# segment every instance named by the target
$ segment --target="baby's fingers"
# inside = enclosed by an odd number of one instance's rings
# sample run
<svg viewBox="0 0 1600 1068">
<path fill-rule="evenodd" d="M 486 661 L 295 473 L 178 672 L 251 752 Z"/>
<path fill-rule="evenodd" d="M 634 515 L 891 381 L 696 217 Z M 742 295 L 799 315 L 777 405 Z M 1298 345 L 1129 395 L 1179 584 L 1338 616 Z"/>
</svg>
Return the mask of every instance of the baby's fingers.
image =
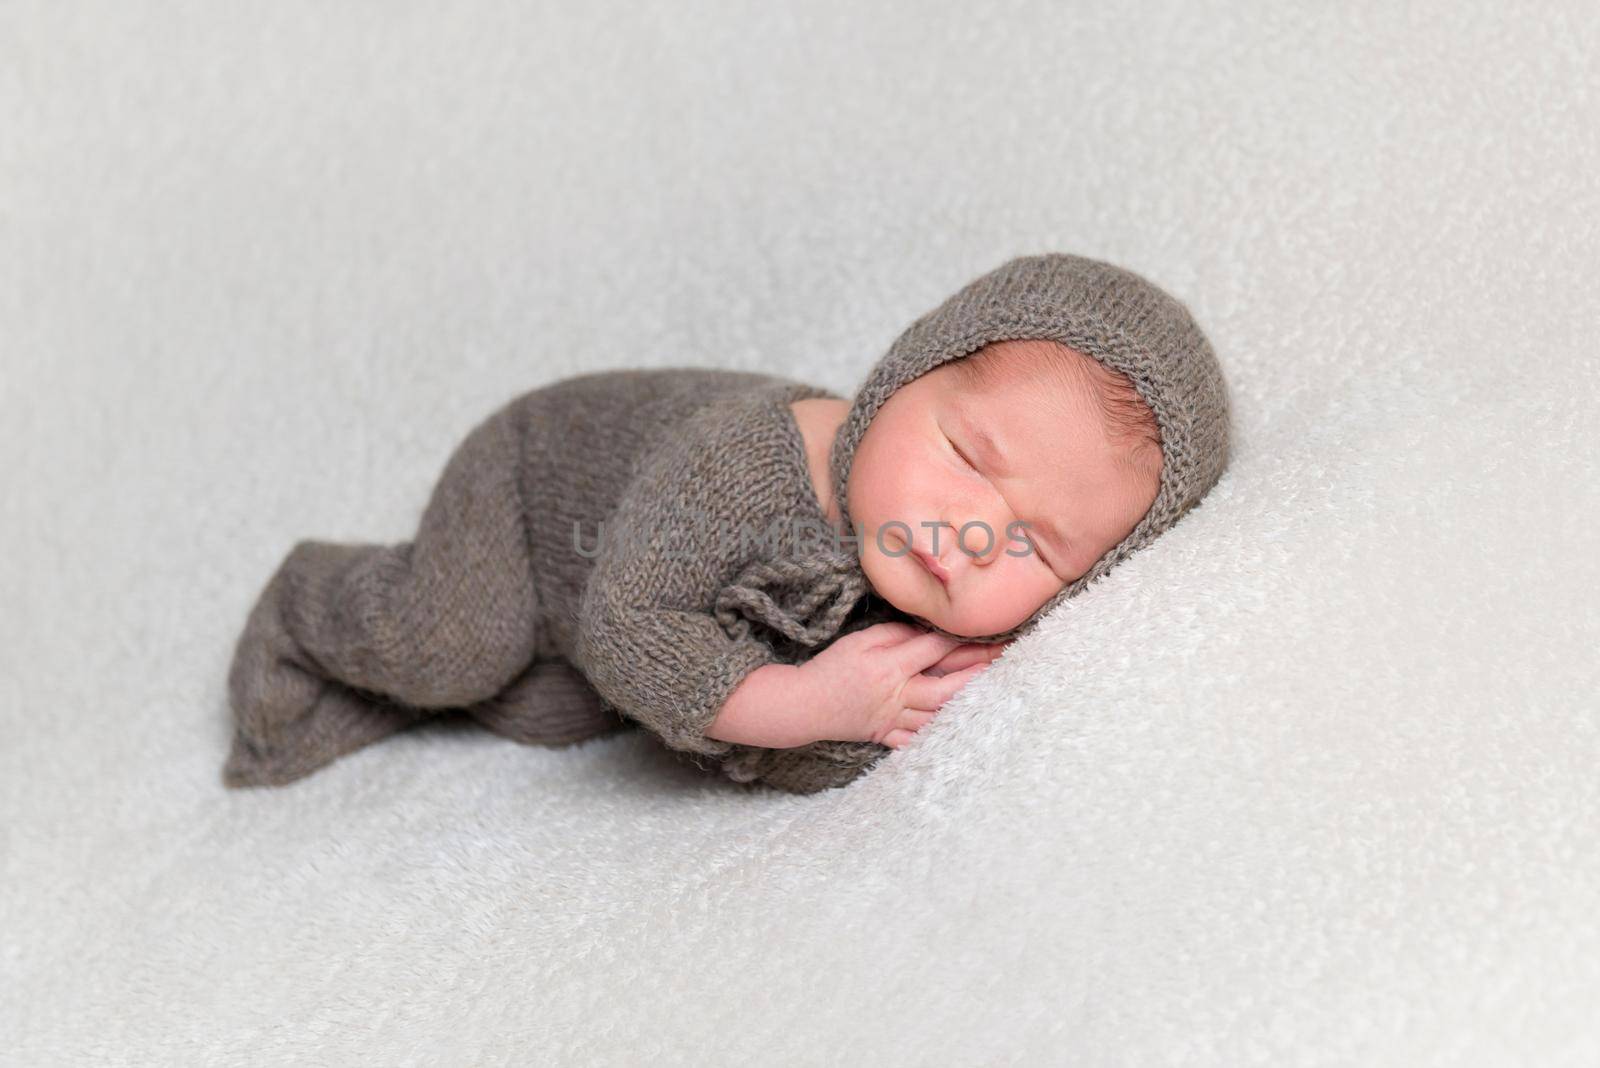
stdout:
<svg viewBox="0 0 1600 1068">
<path fill-rule="evenodd" d="M 966 643 L 953 649 L 934 665 L 924 671 L 937 675 L 948 674 L 976 663 L 989 662 L 1002 654 L 1009 643 Z"/>
<path fill-rule="evenodd" d="M 969 682 L 991 666 L 991 662 L 985 661 L 942 676 L 916 675 L 909 679 L 902 693 L 902 699 L 908 709 L 937 710 Z"/>
<path fill-rule="evenodd" d="M 900 621 L 889 621 L 870 626 L 859 633 L 864 637 L 870 637 L 874 646 L 896 645 L 926 632 L 925 628 L 918 627 L 909 623 Z"/>
<path fill-rule="evenodd" d="M 894 647 L 893 653 L 898 667 L 908 675 L 922 672 L 965 643 L 959 640 L 934 631 L 926 631 Z"/>
<path fill-rule="evenodd" d="M 898 726 L 887 734 L 882 743 L 892 748 L 898 748 L 910 742 L 917 732 L 934 718 L 934 712 L 906 709 L 901 714 Z"/>
</svg>

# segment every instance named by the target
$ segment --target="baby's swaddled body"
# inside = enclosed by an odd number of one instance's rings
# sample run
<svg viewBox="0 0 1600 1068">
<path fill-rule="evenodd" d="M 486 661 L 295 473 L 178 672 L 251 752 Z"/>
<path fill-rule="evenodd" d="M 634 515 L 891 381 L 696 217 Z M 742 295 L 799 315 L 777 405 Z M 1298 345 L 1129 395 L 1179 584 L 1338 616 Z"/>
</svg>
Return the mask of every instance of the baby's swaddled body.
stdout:
<svg viewBox="0 0 1600 1068">
<path fill-rule="evenodd" d="M 804 793 L 847 782 L 888 751 L 882 744 L 831 741 L 779 751 L 718 741 L 703 733 L 740 680 L 763 663 L 796 663 L 841 632 L 896 617 L 889 605 L 871 596 L 851 555 L 818 534 L 823 517 L 790 401 L 836 394 L 779 376 L 704 368 L 605 371 L 569 378 L 519 396 L 480 422 L 456 449 L 438 480 L 413 541 L 393 546 L 301 542 L 289 553 L 251 613 L 230 677 L 230 695 L 240 719 L 227 779 L 235 785 L 286 782 L 439 710 L 460 708 L 494 730 L 524 742 L 565 745 L 636 721 L 703 766 L 707 757 L 729 777 Z"/>
<path fill-rule="evenodd" d="M 527 517 L 533 569 L 540 578 L 542 640 L 538 653 L 580 664 L 581 608 L 596 563 L 608 565 L 603 573 L 626 582 L 617 552 L 644 548 L 625 544 L 634 535 L 654 533 L 665 539 L 687 528 L 697 506 L 714 510 L 707 520 L 734 509 L 754 520 L 819 517 L 798 429 L 785 407 L 791 400 L 835 394 L 778 376 L 720 369 L 681 367 L 601 372 L 566 379 L 526 394 L 505 410 L 521 440 L 520 488 Z M 711 561 L 720 547 L 703 543 L 718 532 L 707 528 L 699 545 L 663 546 Z M 649 562 L 664 568 L 673 553 L 665 551 Z M 705 601 L 698 608 L 709 615 L 713 603 Z"/>
<path fill-rule="evenodd" d="M 1229 422 L 1225 384 L 1210 345 L 1183 305 L 1139 275 L 1100 261 L 1053 253 L 1017 258 L 969 283 L 905 330 L 867 376 L 823 450 L 789 405 L 836 393 L 772 374 L 686 367 L 582 374 L 518 396 L 481 421 L 449 457 L 411 541 L 393 545 L 299 541 L 261 592 L 235 648 L 228 687 L 237 728 L 224 779 L 232 785 L 285 783 L 440 710 L 460 709 L 497 732 L 527 743 L 565 745 L 635 722 L 702 768 L 804 794 L 850 782 L 926 721 L 951 688 L 906 676 L 919 668 L 871 635 L 837 639 L 884 622 L 910 648 L 916 622 L 948 639 L 999 643 L 1018 635 L 1169 528 L 1217 482 L 1227 462 Z M 963 558 L 924 540 L 944 527 L 958 529 Z M 1041 520 L 1017 554 L 1009 519 Z M 967 527 L 986 529 L 988 546 L 969 549 Z"/>
<path fill-rule="evenodd" d="M 735 744 L 707 737 L 706 730 L 744 676 L 766 663 L 799 663 L 839 635 L 878 622 L 906 617 L 872 594 L 853 551 L 827 536 L 823 508 L 815 493 L 802 434 L 788 406 L 794 401 L 838 394 L 781 376 L 716 369 L 670 368 L 585 375 L 540 390 L 526 398 L 524 468 L 535 572 L 550 589 L 542 614 L 549 641 L 538 654 L 575 665 L 607 706 L 646 726 L 675 750 L 708 758 L 730 778 L 806 792 L 847 783 L 888 751 L 880 744 L 828 740 L 783 750 Z M 609 429 L 627 424 L 630 430 L 618 441 Z"/>
</svg>

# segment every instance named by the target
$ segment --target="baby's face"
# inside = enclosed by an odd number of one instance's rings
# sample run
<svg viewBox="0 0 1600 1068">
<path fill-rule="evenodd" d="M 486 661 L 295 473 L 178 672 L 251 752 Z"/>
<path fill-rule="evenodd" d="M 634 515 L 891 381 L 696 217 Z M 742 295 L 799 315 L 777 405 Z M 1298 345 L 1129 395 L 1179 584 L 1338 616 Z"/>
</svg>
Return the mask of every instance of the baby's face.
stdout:
<svg viewBox="0 0 1600 1068">
<path fill-rule="evenodd" d="M 861 563 L 875 591 L 904 612 L 920 616 L 951 633 L 972 638 L 1001 633 L 1021 623 L 1130 533 L 1156 498 L 1160 466 L 1159 450 L 1135 451 L 1115 441 L 1088 380 L 1050 373 L 1035 346 L 1056 346 L 1075 359 L 1090 359 L 1052 341 L 1001 341 L 979 350 L 999 358 L 997 379 L 979 389 L 969 385 L 954 363 L 945 364 L 898 389 L 875 414 L 856 449 L 848 484 L 847 504 L 853 521 L 862 527 Z"/>
</svg>

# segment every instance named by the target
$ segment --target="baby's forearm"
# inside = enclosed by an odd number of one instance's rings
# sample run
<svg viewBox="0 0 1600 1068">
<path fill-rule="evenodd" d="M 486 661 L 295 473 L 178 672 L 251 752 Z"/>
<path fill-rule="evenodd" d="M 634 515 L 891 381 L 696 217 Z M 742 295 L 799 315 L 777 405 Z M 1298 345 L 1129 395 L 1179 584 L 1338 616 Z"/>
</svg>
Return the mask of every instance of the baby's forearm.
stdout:
<svg viewBox="0 0 1600 1068">
<path fill-rule="evenodd" d="M 789 748 L 808 744 L 821 738 L 821 721 L 808 689 L 809 679 L 799 665 L 767 664 L 750 673 L 733 692 L 706 733 L 707 737 L 732 743 L 771 748 Z"/>
</svg>

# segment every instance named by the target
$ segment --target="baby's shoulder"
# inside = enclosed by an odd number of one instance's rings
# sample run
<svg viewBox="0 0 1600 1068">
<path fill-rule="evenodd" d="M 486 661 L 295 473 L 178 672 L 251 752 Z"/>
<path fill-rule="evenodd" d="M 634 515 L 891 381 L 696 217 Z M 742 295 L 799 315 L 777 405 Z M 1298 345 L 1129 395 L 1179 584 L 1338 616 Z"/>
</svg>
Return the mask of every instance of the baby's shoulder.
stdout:
<svg viewBox="0 0 1600 1068">
<path fill-rule="evenodd" d="M 811 389 L 801 384 L 764 376 L 740 389 L 720 391 L 674 410 L 632 466 L 618 519 L 658 529 L 709 519 L 759 519 L 802 510 L 811 490 L 805 443 L 788 408 L 788 402 Z"/>
</svg>

